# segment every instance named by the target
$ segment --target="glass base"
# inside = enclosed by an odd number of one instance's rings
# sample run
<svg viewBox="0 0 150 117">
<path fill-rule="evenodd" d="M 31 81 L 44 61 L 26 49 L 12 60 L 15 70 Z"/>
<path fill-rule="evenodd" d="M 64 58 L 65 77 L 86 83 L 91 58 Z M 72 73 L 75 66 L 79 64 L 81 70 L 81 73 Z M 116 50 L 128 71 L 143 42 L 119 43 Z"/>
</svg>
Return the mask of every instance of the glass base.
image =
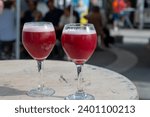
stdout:
<svg viewBox="0 0 150 117">
<path fill-rule="evenodd" d="M 32 89 L 28 92 L 27 93 L 28 96 L 35 97 L 45 97 L 52 96 L 55 92 L 53 89 L 44 87 L 45 88 L 40 89 L 42 88 L 38 88 Z"/>
<path fill-rule="evenodd" d="M 95 100 L 95 97 L 92 95 L 88 94 L 84 92 L 77 92 L 74 94 L 72 94 L 66 97 L 65 96 L 65 100 Z"/>
</svg>

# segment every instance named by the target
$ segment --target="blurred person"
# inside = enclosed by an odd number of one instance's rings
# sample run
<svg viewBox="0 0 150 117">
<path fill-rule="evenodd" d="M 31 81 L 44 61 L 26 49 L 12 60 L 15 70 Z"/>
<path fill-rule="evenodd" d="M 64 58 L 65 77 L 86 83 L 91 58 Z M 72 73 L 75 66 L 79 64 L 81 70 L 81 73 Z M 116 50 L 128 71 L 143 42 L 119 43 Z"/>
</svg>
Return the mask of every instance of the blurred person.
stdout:
<svg viewBox="0 0 150 117">
<path fill-rule="evenodd" d="M 96 30 L 98 37 L 97 47 L 100 48 L 104 48 L 105 46 L 103 38 L 104 34 L 103 36 L 103 27 L 102 18 L 100 10 L 101 9 L 97 6 L 93 6 L 92 9 L 93 10 L 89 13 L 90 14 L 84 17 L 87 18 L 89 23 L 92 23 L 94 26 Z"/>
<path fill-rule="evenodd" d="M 22 16 L 21 21 L 22 25 L 27 22 L 30 22 L 35 20 L 34 14 L 36 13 L 34 12 L 38 12 L 37 7 L 37 2 L 38 4 L 37 0 L 26 0 L 28 7 L 29 8 L 25 11 L 24 12 L 23 14 L 22 12 Z"/>
<path fill-rule="evenodd" d="M 48 0 L 47 5 L 49 9 L 49 10 L 46 14 L 43 19 L 45 21 L 52 22 L 55 28 L 57 39 L 59 37 L 60 39 L 60 35 L 57 34 L 59 34 L 59 30 L 58 25 L 59 25 L 60 17 L 62 16 L 63 12 L 64 11 L 60 9 L 55 7 L 54 4 L 55 0 Z"/>
<path fill-rule="evenodd" d="M 4 4 L 4 9 L 2 13 L 1 15 L 0 13 L 0 43 L 1 51 L 0 55 L 1 53 L 1 58 L 4 59 L 11 59 L 13 56 L 13 46 L 16 39 L 16 28 L 15 19 L 16 15 L 14 9 L 12 9 L 12 5 L 13 5 L 12 1 L 5 1 Z"/>
<path fill-rule="evenodd" d="M 4 4 L 3 1 L 4 0 L 0 0 L 0 15 L 3 11 Z"/>
<path fill-rule="evenodd" d="M 59 24 L 59 28 L 62 30 L 65 24 L 72 23 L 76 23 L 76 17 L 73 15 L 72 17 L 70 13 L 70 8 L 68 7 L 69 8 L 65 8 L 64 11 L 63 15 L 61 16 Z"/>
<path fill-rule="evenodd" d="M 114 30 L 118 31 L 116 30 L 118 30 L 118 26 L 121 16 L 122 11 L 126 8 L 126 4 L 124 0 L 113 0 L 112 4 L 113 10 L 113 20 Z"/>
<path fill-rule="evenodd" d="M 148 8 L 149 6 L 148 1 L 146 0 L 144 0 L 144 8 Z"/>
<path fill-rule="evenodd" d="M 16 0 L 9 0 L 12 1 L 12 7 L 15 8 L 16 4 Z"/>
<path fill-rule="evenodd" d="M 28 8 L 27 1 L 25 0 L 21 0 L 21 12 L 24 13 Z"/>
<path fill-rule="evenodd" d="M 35 11 L 33 15 L 34 17 L 34 21 L 39 22 L 37 21 L 42 21 L 43 15 L 42 17 L 42 12 L 38 11 L 36 11 L 36 13 Z"/>
<path fill-rule="evenodd" d="M 133 28 L 133 25 L 131 19 L 132 21 L 134 17 L 132 16 L 131 18 L 131 14 L 134 12 L 134 8 L 132 8 L 131 1 L 130 0 L 126 0 L 126 7 L 122 12 L 123 16 L 124 26 L 125 27 Z"/>
<path fill-rule="evenodd" d="M 37 8 L 40 12 L 41 10 L 42 15 L 44 16 L 48 11 L 49 10 L 47 4 L 46 6 L 46 1 L 48 0 L 39 0 L 38 3 Z"/>
<path fill-rule="evenodd" d="M 114 44 L 115 42 L 115 41 L 114 37 L 110 35 L 110 33 L 109 28 L 105 27 L 103 29 L 103 33 L 104 43 L 106 47 L 110 47 L 110 44 Z"/>
<path fill-rule="evenodd" d="M 75 11 L 73 7 L 73 14 L 76 19 L 75 23 L 80 23 L 80 18 L 79 14 L 76 10 Z M 66 8 L 70 9 L 70 13 L 71 12 L 72 6 L 70 5 Z"/>
</svg>

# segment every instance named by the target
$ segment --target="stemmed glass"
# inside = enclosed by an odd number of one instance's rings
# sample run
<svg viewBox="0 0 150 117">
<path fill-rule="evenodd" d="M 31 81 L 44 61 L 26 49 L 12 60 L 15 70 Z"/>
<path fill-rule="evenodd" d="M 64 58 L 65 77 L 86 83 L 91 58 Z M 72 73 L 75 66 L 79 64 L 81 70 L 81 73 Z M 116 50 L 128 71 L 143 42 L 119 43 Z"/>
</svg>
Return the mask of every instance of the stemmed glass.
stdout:
<svg viewBox="0 0 150 117">
<path fill-rule="evenodd" d="M 23 27 L 22 36 L 22 41 L 25 48 L 32 58 L 36 60 L 37 61 L 38 71 L 39 75 L 40 73 L 40 83 L 42 84 L 39 84 L 38 88 L 32 89 L 28 92 L 27 91 L 27 95 L 34 97 L 49 96 L 53 95 L 56 92 L 53 89 L 45 87 L 44 85 L 44 81 L 42 75 L 43 64 L 42 64 L 44 60 L 48 57 L 52 50 L 54 46 L 56 41 L 56 37 L 54 28 L 52 24 L 53 23 L 47 22 L 28 22 L 30 23 L 25 23 Z"/>
<path fill-rule="evenodd" d="M 86 61 L 90 58 L 94 51 L 96 47 L 97 43 L 97 37 L 95 29 L 93 25 L 94 24 L 87 24 L 85 25 L 77 23 L 73 23 L 69 24 L 66 24 L 64 27 L 62 35 L 62 45 L 65 52 L 70 59 L 76 64 L 77 70 L 77 77 L 78 81 L 77 92 L 76 90 L 75 94 L 72 94 L 64 98 L 67 100 L 91 100 L 95 99 L 94 96 L 84 92 L 82 83 L 83 79 L 81 76 L 82 71 L 82 67 Z"/>
</svg>

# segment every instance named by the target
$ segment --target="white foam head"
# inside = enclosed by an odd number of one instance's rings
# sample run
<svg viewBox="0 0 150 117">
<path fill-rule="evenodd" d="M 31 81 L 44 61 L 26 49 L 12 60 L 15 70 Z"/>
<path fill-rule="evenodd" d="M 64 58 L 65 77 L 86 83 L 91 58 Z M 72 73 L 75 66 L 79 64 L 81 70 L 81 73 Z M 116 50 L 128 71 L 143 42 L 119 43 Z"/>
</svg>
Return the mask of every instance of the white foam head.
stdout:
<svg viewBox="0 0 150 117">
<path fill-rule="evenodd" d="M 47 32 L 54 31 L 54 27 L 51 25 L 25 25 L 24 24 L 23 31 L 30 32 Z"/>
<path fill-rule="evenodd" d="M 88 35 L 92 34 L 96 34 L 96 31 L 94 30 L 64 30 L 63 33 L 67 34 L 71 34 L 78 35 L 79 34 L 84 35 L 87 34 L 85 35 L 89 34 Z"/>
<path fill-rule="evenodd" d="M 88 35 L 89 34 L 96 34 L 96 32 L 93 24 L 88 24 L 90 23 L 86 24 L 74 23 L 69 23 L 71 24 L 66 24 L 64 28 L 63 33 L 68 34 L 72 34 L 76 35 L 80 34 L 80 35 L 84 34 Z"/>
</svg>

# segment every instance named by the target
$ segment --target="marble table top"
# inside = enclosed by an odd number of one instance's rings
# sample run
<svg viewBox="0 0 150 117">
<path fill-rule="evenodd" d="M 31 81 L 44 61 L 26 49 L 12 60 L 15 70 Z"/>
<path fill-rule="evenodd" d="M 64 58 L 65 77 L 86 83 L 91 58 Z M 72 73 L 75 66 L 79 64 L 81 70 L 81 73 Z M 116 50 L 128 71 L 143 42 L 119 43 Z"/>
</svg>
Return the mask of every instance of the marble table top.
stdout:
<svg viewBox="0 0 150 117">
<path fill-rule="evenodd" d="M 0 61 L 0 100 L 33 100 L 42 99 L 59 100 L 63 100 L 65 96 L 67 96 L 75 92 L 77 88 L 76 71 L 76 67 L 73 62 L 57 61 L 48 60 L 44 61 L 44 65 L 43 78 L 46 86 L 55 90 L 55 94 L 53 96 L 49 97 L 30 97 L 26 95 L 26 92 L 33 88 L 37 87 L 40 81 L 38 72 L 37 71 L 37 65 L 36 61 L 32 60 L 3 60 L 5 61 Z M 93 95 L 94 95 L 96 100 L 130 100 L 139 99 L 139 96 L 136 88 L 134 84 L 128 79 L 124 76 L 122 75 L 107 69 L 91 65 L 89 65 L 85 64 L 83 68 L 83 75 L 82 75 L 84 79 L 83 83 L 85 91 Z"/>
</svg>

